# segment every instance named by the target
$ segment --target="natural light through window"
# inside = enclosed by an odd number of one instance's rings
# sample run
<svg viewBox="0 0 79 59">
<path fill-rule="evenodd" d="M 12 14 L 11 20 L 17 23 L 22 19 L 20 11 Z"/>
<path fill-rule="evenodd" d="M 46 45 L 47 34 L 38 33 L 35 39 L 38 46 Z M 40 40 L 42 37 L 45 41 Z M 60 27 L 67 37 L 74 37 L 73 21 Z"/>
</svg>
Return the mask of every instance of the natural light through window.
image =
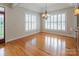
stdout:
<svg viewBox="0 0 79 59">
<path fill-rule="evenodd" d="M 32 31 L 37 29 L 37 25 L 36 27 L 37 23 L 37 19 L 36 15 L 28 14 L 26 14 L 25 17 L 26 18 L 25 21 L 25 30 L 28 31 Z"/>
<path fill-rule="evenodd" d="M 2 7 L 0 7 L 0 39 L 3 39 L 4 37 L 4 8 Z"/>
<path fill-rule="evenodd" d="M 66 14 L 64 13 L 60 14 L 57 14 L 48 16 L 48 18 L 49 19 L 45 20 L 45 29 L 50 30 L 65 31 L 66 29 Z"/>
</svg>

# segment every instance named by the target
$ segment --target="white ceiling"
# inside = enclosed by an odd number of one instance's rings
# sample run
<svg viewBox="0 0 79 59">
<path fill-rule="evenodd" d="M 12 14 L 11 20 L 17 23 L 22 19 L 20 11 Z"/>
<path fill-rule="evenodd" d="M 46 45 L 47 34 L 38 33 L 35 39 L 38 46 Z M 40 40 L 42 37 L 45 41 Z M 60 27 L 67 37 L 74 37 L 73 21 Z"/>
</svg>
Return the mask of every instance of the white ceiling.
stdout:
<svg viewBox="0 0 79 59">
<path fill-rule="evenodd" d="M 19 4 L 15 4 L 17 5 L 24 8 L 37 12 L 41 13 L 42 12 L 45 10 L 46 4 L 47 6 L 47 10 L 48 12 L 56 10 L 66 8 L 75 6 L 71 3 L 17 3 Z"/>
</svg>

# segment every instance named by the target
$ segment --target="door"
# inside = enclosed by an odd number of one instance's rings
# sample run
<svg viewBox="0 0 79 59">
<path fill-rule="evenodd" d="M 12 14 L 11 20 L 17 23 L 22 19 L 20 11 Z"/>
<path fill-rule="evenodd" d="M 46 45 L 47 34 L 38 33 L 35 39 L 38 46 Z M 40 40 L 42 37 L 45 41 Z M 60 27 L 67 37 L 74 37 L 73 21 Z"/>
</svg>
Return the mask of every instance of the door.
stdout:
<svg viewBox="0 0 79 59">
<path fill-rule="evenodd" d="M 4 33 L 4 17 L 5 13 L 4 12 L 4 8 L 2 7 L 0 7 L 0 43 L 3 43 L 5 41 L 4 36 L 5 36 Z"/>
</svg>

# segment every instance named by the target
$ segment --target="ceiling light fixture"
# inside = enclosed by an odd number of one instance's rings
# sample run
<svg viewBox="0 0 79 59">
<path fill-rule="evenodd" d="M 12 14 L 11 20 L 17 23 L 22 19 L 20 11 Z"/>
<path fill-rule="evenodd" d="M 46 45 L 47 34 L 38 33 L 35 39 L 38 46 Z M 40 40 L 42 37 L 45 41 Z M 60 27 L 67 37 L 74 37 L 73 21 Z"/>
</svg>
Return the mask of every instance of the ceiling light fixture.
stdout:
<svg viewBox="0 0 79 59">
<path fill-rule="evenodd" d="M 42 12 L 42 17 L 43 19 L 47 19 L 48 17 L 47 7 L 47 3 L 45 6 L 45 10 L 43 14 Z"/>
<path fill-rule="evenodd" d="M 75 4 L 74 14 L 75 16 L 79 16 L 79 7 L 78 6 L 79 4 Z"/>
<path fill-rule="evenodd" d="M 79 16 L 79 8 L 75 8 L 74 13 L 75 16 Z"/>
</svg>

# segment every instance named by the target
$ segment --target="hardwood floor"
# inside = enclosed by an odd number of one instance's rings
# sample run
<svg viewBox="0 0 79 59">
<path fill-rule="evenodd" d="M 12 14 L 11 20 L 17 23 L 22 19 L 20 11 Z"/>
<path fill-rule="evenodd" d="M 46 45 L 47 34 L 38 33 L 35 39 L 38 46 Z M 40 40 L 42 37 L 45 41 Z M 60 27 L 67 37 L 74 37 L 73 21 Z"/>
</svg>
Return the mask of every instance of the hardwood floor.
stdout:
<svg viewBox="0 0 79 59">
<path fill-rule="evenodd" d="M 3 43 L 1 46 L 0 44 L 0 55 L 5 56 L 68 56 L 66 55 L 71 56 L 76 56 L 79 54 L 76 52 L 76 48 L 75 41 L 73 38 L 61 36 L 60 35 L 56 35 L 47 33 L 40 33 L 26 37 L 13 41 L 6 43 L 4 47 Z"/>
</svg>

